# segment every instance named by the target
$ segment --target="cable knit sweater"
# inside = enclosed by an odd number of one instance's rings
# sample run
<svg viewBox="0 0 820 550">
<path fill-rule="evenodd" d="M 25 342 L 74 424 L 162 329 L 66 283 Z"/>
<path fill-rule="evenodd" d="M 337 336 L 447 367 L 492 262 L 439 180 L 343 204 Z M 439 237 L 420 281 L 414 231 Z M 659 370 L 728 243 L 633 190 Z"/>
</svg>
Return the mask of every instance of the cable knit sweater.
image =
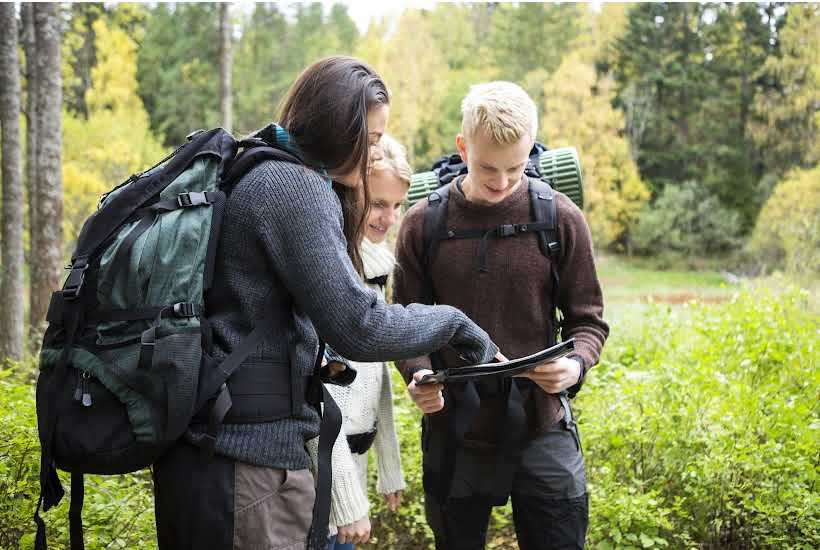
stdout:
<svg viewBox="0 0 820 550">
<path fill-rule="evenodd" d="M 214 334 L 214 354 L 219 361 L 233 351 L 263 313 L 271 315 L 277 327 L 242 366 L 261 368 L 275 362 L 288 362 L 294 377 L 312 374 L 319 335 L 345 357 L 366 362 L 419 356 L 445 346 L 448 342 L 476 360 L 488 360 L 497 350 L 486 333 L 455 308 L 447 306 L 411 306 L 387 305 L 374 290 L 365 287 L 348 258 L 340 201 L 327 180 L 311 169 L 283 162 L 267 161 L 254 168 L 240 180 L 228 199 L 218 247 L 214 281 L 223 295 L 218 308 L 212 302 L 207 312 Z M 298 415 L 268 423 L 222 425 L 217 436 L 216 450 L 221 455 L 255 465 L 292 469 L 308 468 L 311 462 L 304 443 L 318 435 L 320 423 L 316 408 L 306 403 Z"/>
<path fill-rule="evenodd" d="M 329 533 L 337 533 L 338 527 L 352 523 L 368 514 L 369 504 L 367 496 L 368 464 L 368 454 L 355 454 L 350 451 L 345 435 L 359 434 L 370 431 L 375 427 L 377 431 L 374 443 L 378 472 L 377 491 L 381 494 L 392 493 L 406 488 L 401 467 L 399 446 L 394 423 L 390 370 L 385 362 L 360 363 L 351 362 L 351 366 L 357 371 L 357 376 L 349 386 L 327 385 L 329 391 L 339 406 L 343 416 L 342 430 L 334 446 L 332 459 L 333 469 L 333 482 Z M 395 263 L 395 258 L 387 246 L 375 244 L 365 239 L 361 247 L 366 280 L 391 274 Z M 316 457 L 317 439 L 308 443 L 312 458 Z M 368 287 L 377 291 L 384 300 L 384 288 L 372 284 Z"/>
</svg>

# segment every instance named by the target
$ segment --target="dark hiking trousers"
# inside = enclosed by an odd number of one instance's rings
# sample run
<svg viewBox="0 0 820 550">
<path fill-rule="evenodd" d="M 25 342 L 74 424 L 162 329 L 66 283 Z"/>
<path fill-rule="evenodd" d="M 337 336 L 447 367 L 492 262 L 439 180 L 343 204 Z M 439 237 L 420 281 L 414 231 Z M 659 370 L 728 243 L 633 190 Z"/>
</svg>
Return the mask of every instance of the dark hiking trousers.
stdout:
<svg viewBox="0 0 820 550">
<path fill-rule="evenodd" d="M 312 519 L 312 510 L 315 497 L 314 479 L 309 470 L 288 470 L 255 466 L 218 456 L 208 460 L 197 447 L 180 441 L 154 465 L 153 474 L 158 545 L 160 550 L 224 550 L 237 549 L 270 550 L 305 550 Z"/>
<path fill-rule="evenodd" d="M 509 467 L 516 468 L 511 494 L 514 524 L 520 550 L 571 550 L 583 548 L 588 524 L 588 501 L 582 454 L 572 433 L 559 426 L 545 435 L 530 442 L 523 452 L 517 464 Z M 485 548 L 488 522 L 493 505 L 489 495 L 496 467 L 494 453 L 479 452 L 464 447 L 457 454 L 455 472 L 449 498 L 443 506 L 431 493 L 424 496 L 427 520 L 436 537 L 436 550 L 481 550 Z"/>
</svg>

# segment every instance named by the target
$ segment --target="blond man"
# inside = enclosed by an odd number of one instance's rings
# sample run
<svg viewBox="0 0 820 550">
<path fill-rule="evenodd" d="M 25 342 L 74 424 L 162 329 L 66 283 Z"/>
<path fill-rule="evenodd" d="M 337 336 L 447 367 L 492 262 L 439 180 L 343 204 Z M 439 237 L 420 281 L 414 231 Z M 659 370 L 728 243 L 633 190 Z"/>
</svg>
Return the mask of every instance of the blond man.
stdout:
<svg viewBox="0 0 820 550">
<path fill-rule="evenodd" d="M 590 233 L 582 212 L 565 196 L 524 173 L 537 133 L 537 110 L 531 98 L 518 86 L 508 82 L 492 82 L 472 87 L 462 104 L 462 130 L 455 143 L 469 171 L 412 208 L 407 214 L 398 238 L 394 298 L 397 303 L 432 302 L 457 306 L 488 331 L 506 357 L 523 357 L 555 343 L 557 337 L 575 339 L 575 354 L 554 362 L 542 364 L 524 378 L 442 385 L 416 385 L 423 375 L 434 368 L 456 367 L 465 364 L 447 348 L 433 355 L 398 362 L 411 396 L 424 413 L 422 437 L 426 514 L 439 550 L 473 550 L 485 547 L 487 525 L 492 508 L 511 499 L 520 550 L 583 548 L 588 519 L 588 503 L 581 445 L 567 397 L 578 392 L 588 369 L 596 364 L 609 330 L 602 318 L 603 301 L 593 259 Z M 550 224 L 532 225 L 544 207 L 539 201 L 554 204 L 552 232 L 530 229 Z M 555 310 L 560 311 L 564 319 L 558 323 Z"/>
</svg>

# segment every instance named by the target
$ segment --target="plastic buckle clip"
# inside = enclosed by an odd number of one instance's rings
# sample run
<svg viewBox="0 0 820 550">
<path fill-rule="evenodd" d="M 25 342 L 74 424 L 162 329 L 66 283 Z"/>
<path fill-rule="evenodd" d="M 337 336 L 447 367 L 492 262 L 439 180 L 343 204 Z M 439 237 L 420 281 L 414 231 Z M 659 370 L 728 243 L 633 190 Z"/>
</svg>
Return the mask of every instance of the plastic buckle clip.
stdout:
<svg viewBox="0 0 820 550">
<path fill-rule="evenodd" d="M 205 192 L 187 192 L 185 193 L 180 193 L 177 198 L 177 201 L 180 207 L 192 207 L 209 204 L 207 197 Z"/>
<path fill-rule="evenodd" d="M 70 272 L 66 280 L 62 289 L 62 297 L 67 300 L 72 300 L 78 297 L 83 286 L 85 273 L 88 268 L 88 264 L 86 260 L 76 260 L 70 267 Z"/>
<path fill-rule="evenodd" d="M 189 302 L 181 302 L 173 305 L 173 311 L 175 316 L 179 317 L 188 318 L 196 316 L 195 308 L 194 304 Z"/>
<path fill-rule="evenodd" d="M 503 225 L 497 228 L 497 237 L 507 237 L 511 236 L 515 234 L 515 225 Z"/>
</svg>

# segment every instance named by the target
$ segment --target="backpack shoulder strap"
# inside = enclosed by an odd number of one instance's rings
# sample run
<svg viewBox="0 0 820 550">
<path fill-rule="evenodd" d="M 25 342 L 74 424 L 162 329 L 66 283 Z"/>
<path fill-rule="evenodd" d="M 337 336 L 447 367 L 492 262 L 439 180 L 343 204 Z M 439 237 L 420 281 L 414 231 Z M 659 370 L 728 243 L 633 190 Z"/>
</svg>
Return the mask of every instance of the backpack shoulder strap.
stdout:
<svg viewBox="0 0 820 550">
<path fill-rule="evenodd" d="M 281 149 L 270 146 L 260 140 L 247 140 L 240 142 L 240 146 L 244 146 L 245 150 L 239 154 L 227 168 L 224 174 L 222 184 L 223 188 L 229 190 L 233 188 L 239 180 L 253 168 L 260 163 L 266 160 L 276 160 L 304 165 L 303 160 Z"/>
<path fill-rule="evenodd" d="M 446 226 L 446 220 L 451 184 L 448 184 L 432 192 L 428 197 L 428 203 L 424 211 L 423 228 L 423 252 L 422 263 L 425 274 L 425 303 L 433 304 L 433 291 L 430 270 L 437 254 L 440 241 Z"/>
<path fill-rule="evenodd" d="M 555 201 L 555 193 L 551 186 L 539 178 L 529 177 L 529 190 L 532 215 L 535 222 L 545 224 L 546 228 L 538 231 L 539 246 L 543 255 L 557 260 L 560 249 L 560 244 L 557 232 L 557 215 Z"/>
<path fill-rule="evenodd" d="M 543 223 L 543 228 L 537 231 L 539 246 L 543 255 L 551 260 L 550 263 L 552 278 L 551 298 L 553 309 L 551 316 L 554 322 L 551 345 L 557 342 L 561 327 L 562 319 L 558 307 L 560 285 L 559 266 L 561 246 L 558 236 L 557 225 L 557 211 L 555 203 L 555 193 L 549 184 L 539 178 L 529 177 L 529 188 L 532 216 L 536 223 Z"/>
</svg>

